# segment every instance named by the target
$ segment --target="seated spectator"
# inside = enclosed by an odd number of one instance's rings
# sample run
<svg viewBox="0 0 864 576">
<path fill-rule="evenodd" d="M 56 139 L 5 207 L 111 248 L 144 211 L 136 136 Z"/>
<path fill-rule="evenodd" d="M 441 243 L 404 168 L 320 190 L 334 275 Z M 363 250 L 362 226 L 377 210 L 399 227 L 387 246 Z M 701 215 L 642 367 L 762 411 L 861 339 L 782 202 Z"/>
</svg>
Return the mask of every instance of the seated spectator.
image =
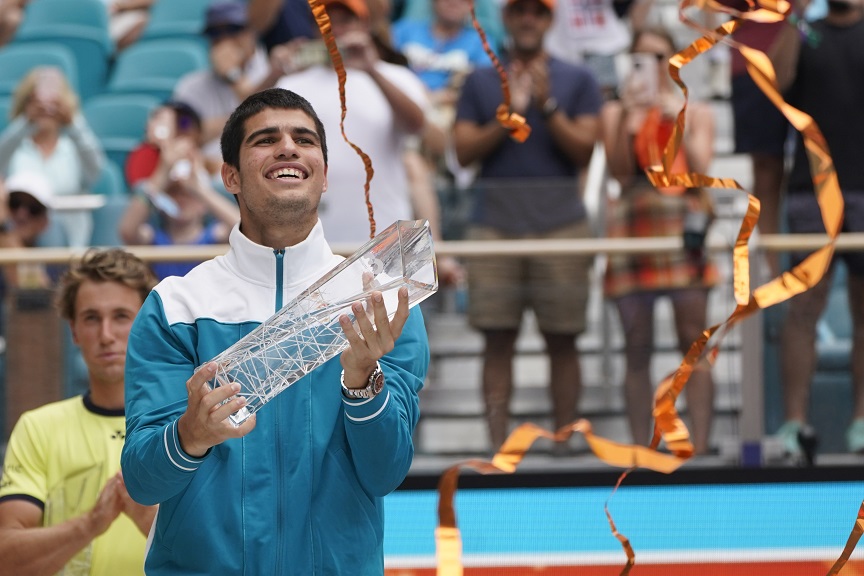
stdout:
<svg viewBox="0 0 864 576">
<path fill-rule="evenodd" d="M 622 185 L 621 198 L 609 207 L 608 236 L 613 237 L 636 237 L 683 236 L 688 249 L 679 253 L 640 254 L 617 254 L 609 256 L 605 286 L 606 295 L 617 305 L 625 339 L 626 369 L 624 387 L 631 434 L 635 443 L 645 445 L 651 439 L 653 399 L 650 368 L 654 347 L 653 309 L 658 298 L 670 297 L 674 311 L 679 350 L 684 354 L 707 326 L 707 305 L 709 289 L 717 280 L 717 271 L 706 259 L 703 243 L 712 211 L 709 193 L 702 189 L 655 189 L 645 177 L 645 168 L 658 164 L 683 101 L 663 64 L 676 52 L 669 32 L 659 29 L 646 29 L 636 34 L 632 49 L 633 71 L 623 86 L 621 100 L 608 102 L 601 113 L 602 131 L 610 174 Z M 710 106 L 690 102 L 682 147 L 673 166 L 673 172 L 706 172 L 713 156 L 714 120 Z M 713 384 L 710 370 L 696 369 L 685 388 L 694 449 L 697 454 L 708 450 L 713 408 Z"/>
<path fill-rule="evenodd" d="M 12 40 L 15 35 L 24 15 L 24 9 L 29 0 L 0 0 L 0 46 L 6 44 Z"/>
<path fill-rule="evenodd" d="M 477 33 L 470 24 L 471 0 L 432 0 L 433 16 L 430 20 L 401 20 L 393 26 L 393 45 L 406 56 L 410 67 L 429 90 L 432 106 L 429 116 L 429 124 L 424 132 L 423 148 L 434 164 L 442 164 L 443 156 L 455 117 L 455 106 L 461 85 L 468 73 L 475 67 L 491 64 Z"/>
<path fill-rule="evenodd" d="M 191 72 L 180 79 L 173 93 L 173 99 L 188 103 L 202 119 L 203 149 L 211 173 L 217 173 L 222 162 L 219 138 L 227 118 L 245 97 L 264 88 L 272 87 L 285 71 L 280 59 L 282 51 L 275 49 L 270 63 L 265 51 L 257 44 L 256 31 L 249 26 L 246 5 L 241 2 L 220 2 L 211 5 L 206 12 L 204 34 L 210 42 L 211 69 Z"/>
<path fill-rule="evenodd" d="M 204 166 L 203 155 L 200 149 L 201 122 L 194 110 L 184 103 L 171 101 L 164 104 L 155 110 L 148 122 L 146 140 L 129 155 L 126 170 L 130 185 L 136 191 L 119 224 L 119 235 L 127 245 L 206 245 L 226 242 L 231 229 L 239 220 L 239 210 L 236 205 L 213 188 L 210 177 Z M 197 264 L 195 261 L 172 263 L 154 263 L 153 270 L 160 279 L 169 276 L 182 276 Z"/>
<path fill-rule="evenodd" d="M 149 20 L 149 10 L 156 0 L 104 0 L 109 16 L 109 34 L 118 52 L 135 42 L 141 35 Z"/>
<path fill-rule="evenodd" d="M 89 188 L 99 179 L 105 160 L 101 145 L 79 110 L 78 98 L 72 90 L 62 72 L 55 67 L 37 67 L 26 76 L 16 88 L 10 112 L 12 121 L 0 135 L 0 173 L 7 178 L 21 172 L 34 172 L 51 176 L 53 193 L 58 196 L 89 193 Z M 89 245 L 92 232 L 92 214 L 83 211 L 65 211 L 55 216 L 68 245 L 76 248 Z"/>
<path fill-rule="evenodd" d="M 53 193 L 51 183 L 39 173 L 20 172 L 8 179 L 5 184 L 6 194 L 3 206 L 7 209 L 0 237 L 0 248 L 22 248 L 35 246 L 38 238 L 49 226 L 49 210 L 52 203 Z M 43 264 L 20 263 L 5 267 L 4 274 L 5 285 L 10 287 L 25 288 L 47 288 L 52 284 Z"/>
</svg>

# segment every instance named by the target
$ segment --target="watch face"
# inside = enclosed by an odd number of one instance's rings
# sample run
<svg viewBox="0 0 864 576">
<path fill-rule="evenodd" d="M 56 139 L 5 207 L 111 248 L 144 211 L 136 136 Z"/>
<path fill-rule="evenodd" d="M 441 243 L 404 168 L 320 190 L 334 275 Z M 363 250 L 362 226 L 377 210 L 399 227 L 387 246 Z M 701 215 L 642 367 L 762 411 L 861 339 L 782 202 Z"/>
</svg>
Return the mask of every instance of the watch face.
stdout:
<svg viewBox="0 0 864 576">
<path fill-rule="evenodd" d="M 370 379 L 370 386 L 372 395 L 376 395 L 382 391 L 384 384 L 384 376 L 382 371 L 376 370 L 373 374 Z"/>
</svg>

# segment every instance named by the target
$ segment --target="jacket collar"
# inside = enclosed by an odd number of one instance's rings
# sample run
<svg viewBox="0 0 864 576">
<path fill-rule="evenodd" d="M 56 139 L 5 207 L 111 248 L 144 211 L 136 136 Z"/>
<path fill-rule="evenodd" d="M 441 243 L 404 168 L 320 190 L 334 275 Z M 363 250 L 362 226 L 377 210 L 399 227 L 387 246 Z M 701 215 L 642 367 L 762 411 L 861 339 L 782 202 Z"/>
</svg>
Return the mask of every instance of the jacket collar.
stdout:
<svg viewBox="0 0 864 576">
<path fill-rule="evenodd" d="M 283 251 L 283 287 L 288 288 L 294 285 L 308 286 L 325 272 L 334 266 L 334 255 L 324 236 L 323 227 L 319 220 L 310 232 L 306 239 L 296 245 L 287 247 Z M 231 248 L 225 256 L 226 265 L 234 270 L 241 276 L 254 283 L 270 287 L 276 287 L 277 251 L 269 247 L 262 246 L 249 240 L 240 230 L 237 223 L 229 234 L 229 244 Z"/>
</svg>

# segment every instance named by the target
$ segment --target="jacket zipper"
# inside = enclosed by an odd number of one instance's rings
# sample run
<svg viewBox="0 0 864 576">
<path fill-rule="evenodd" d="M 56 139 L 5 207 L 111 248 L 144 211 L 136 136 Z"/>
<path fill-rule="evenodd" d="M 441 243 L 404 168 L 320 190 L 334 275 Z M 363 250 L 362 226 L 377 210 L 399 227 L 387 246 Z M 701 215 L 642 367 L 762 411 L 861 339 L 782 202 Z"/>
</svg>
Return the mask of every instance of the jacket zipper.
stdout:
<svg viewBox="0 0 864 576">
<path fill-rule="evenodd" d="M 282 510 L 283 502 L 282 496 L 283 492 L 281 484 L 282 477 L 281 474 L 281 446 L 278 441 L 273 444 L 276 451 L 277 488 L 276 495 L 276 526 L 277 530 L 276 551 L 276 574 L 282 574 L 281 558 L 283 557 L 283 548 L 284 536 L 282 532 L 282 524 L 281 519 L 285 517 Z M 282 250 L 274 250 L 276 261 L 276 288 L 275 311 L 281 310 L 283 303 L 283 283 L 284 249 Z M 274 426 L 275 438 L 277 439 L 281 437 L 280 430 L 280 422 L 279 411 L 275 410 Z"/>
</svg>

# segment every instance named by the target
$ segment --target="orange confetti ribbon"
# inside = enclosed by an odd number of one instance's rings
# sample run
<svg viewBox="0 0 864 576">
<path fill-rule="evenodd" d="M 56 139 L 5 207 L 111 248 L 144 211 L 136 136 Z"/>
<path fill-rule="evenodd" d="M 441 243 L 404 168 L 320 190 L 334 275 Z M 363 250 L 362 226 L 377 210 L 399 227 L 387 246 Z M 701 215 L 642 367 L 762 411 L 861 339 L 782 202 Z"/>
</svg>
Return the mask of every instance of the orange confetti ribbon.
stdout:
<svg viewBox="0 0 864 576">
<path fill-rule="evenodd" d="M 530 127 L 523 116 L 510 111 L 511 100 L 508 80 L 506 72 L 488 42 L 486 34 L 476 17 L 475 6 L 472 0 L 470 12 L 473 26 L 480 38 L 484 49 L 499 75 L 503 96 L 503 101 L 496 111 L 496 118 L 500 124 L 509 130 L 512 138 L 521 143 L 527 139 L 531 131 Z"/>
<path fill-rule="evenodd" d="M 656 188 L 680 186 L 688 188 L 703 187 L 744 190 L 735 180 L 713 177 L 698 173 L 674 173 L 673 165 L 682 143 L 689 92 L 680 77 L 680 69 L 721 40 L 739 50 L 746 60 L 748 72 L 761 89 L 802 134 L 811 164 L 816 195 L 828 236 L 828 242 L 791 270 L 750 292 L 750 267 L 748 243 L 759 217 L 759 200 L 748 193 L 748 206 L 733 249 L 733 286 L 737 307 L 725 321 L 709 328 L 693 343 L 676 371 L 657 387 L 654 409 L 655 431 L 649 447 L 620 444 L 592 435 L 589 421 L 580 420 L 552 434 L 531 424 L 524 424 L 514 431 L 491 461 L 467 460 L 446 470 L 439 481 L 439 527 L 436 532 L 438 576 L 462 576 L 461 543 L 453 503 L 460 468 L 469 467 L 485 474 L 497 472 L 512 473 L 535 440 L 540 437 L 563 441 L 576 431 L 583 433 L 593 453 L 609 465 L 630 467 L 618 479 L 610 499 L 630 472 L 640 467 L 667 473 L 674 471 L 694 453 L 689 432 L 674 407 L 693 371 L 704 361 L 712 367 L 718 355 L 720 342 L 734 325 L 759 310 L 784 301 L 816 285 L 827 271 L 842 221 L 843 201 L 832 160 L 823 136 L 810 116 L 786 103 L 778 91 L 773 66 L 765 54 L 728 39 L 743 20 L 774 22 L 784 19 L 791 6 L 784 0 L 767 0 L 745 12 L 737 11 L 710 0 L 682 0 L 679 11 L 682 20 L 706 34 L 669 59 L 669 74 L 684 94 L 684 102 L 665 148 L 661 164 L 645 171 Z M 684 10 L 691 6 L 711 8 L 732 15 L 733 19 L 712 31 L 703 29 L 685 17 Z M 635 564 L 635 553 L 627 538 L 619 532 L 609 511 L 607 499 L 605 511 L 613 534 L 621 543 L 628 561 L 620 574 L 627 575 Z M 864 504 L 843 554 L 829 574 L 836 574 L 849 557 L 864 529 L 864 509 Z M 506 101 L 499 109 L 499 122 L 509 108 L 506 77 L 499 65 Z M 672 455 L 657 452 L 661 440 Z M 472 8 L 472 19 L 479 30 Z"/>
<path fill-rule="evenodd" d="M 374 171 L 371 160 L 367 154 L 347 137 L 344 126 L 347 110 L 345 85 L 346 79 L 346 71 L 332 31 L 330 20 L 325 7 L 320 0 L 307 0 L 326 46 L 337 75 L 341 109 L 340 126 L 340 131 L 344 140 L 360 157 L 364 165 L 366 176 L 364 184 L 364 196 L 370 227 L 370 238 L 374 237 L 376 232 L 376 223 L 374 217 L 374 209 L 371 201 L 370 190 L 371 181 L 374 175 Z"/>
</svg>

